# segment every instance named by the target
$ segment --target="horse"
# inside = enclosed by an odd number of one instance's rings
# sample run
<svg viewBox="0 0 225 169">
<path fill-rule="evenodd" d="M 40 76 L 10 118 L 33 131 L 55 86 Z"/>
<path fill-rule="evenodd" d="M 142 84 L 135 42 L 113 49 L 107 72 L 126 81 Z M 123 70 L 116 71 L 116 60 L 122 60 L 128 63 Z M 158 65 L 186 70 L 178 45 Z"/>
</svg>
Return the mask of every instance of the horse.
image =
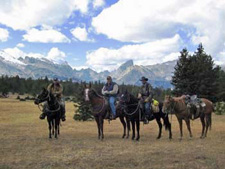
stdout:
<svg viewBox="0 0 225 169">
<path fill-rule="evenodd" d="M 47 113 L 47 119 L 49 127 L 49 138 L 52 138 L 52 135 L 55 135 L 55 138 L 58 138 L 58 136 L 60 133 L 60 125 L 61 111 L 61 107 L 57 99 L 51 92 L 44 88 L 43 88 L 41 92 L 37 97 L 34 102 L 34 104 L 38 105 L 43 102 L 47 102 L 47 105 L 44 105 L 44 111 L 48 112 Z"/>
<path fill-rule="evenodd" d="M 87 85 L 84 86 L 84 99 L 86 102 L 90 102 L 92 109 L 92 114 L 94 117 L 97 124 L 98 130 L 98 139 L 104 140 L 103 124 L 104 126 L 104 119 L 108 119 L 107 116 L 109 116 L 110 111 L 109 104 L 107 100 L 107 99 L 100 95 L 92 88 L 91 89 L 91 84 Z M 124 129 L 123 135 L 122 138 L 125 138 L 126 134 L 126 130 L 127 132 L 127 138 L 129 137 L 130 125 L 130 123 L 125 121 L 124 116 L 121 112 L 120 114 L 120 109 L 116 108 L 116 113 L 117 117 L 119 117 Z"/>
<path fill-rule="evenodd" d="M 141 110 L 142 112 L 139 100 L 131 94 L 130 95 L 127 91 L 121 95 L 119 104 L 120 104 L 127 119 L 130 119 L 132 126 L 132 140 L 136 139 L 135 138 L 135 125 L 136 123 L 136 127 L 137 135 L 136 140 L 139 141 L 140 137 L 140 128 Z M 172 139 L 171 125 L 169 121 L 168 115 L 164 114 L 162 111 L 162 103 L 160 103 L 159 108 L 159 112 L 155 113 L 153 113 L 153 118 L 149 119 L 151 121 L 155 119 L 157 123 L 159 128 L 159 132 L 157 138 L 158 139 L 162 138 L 161 137 L 162 129 L 161 117 L 163 119 L 166 131 L 168 128 L 169 132 L 169 138 Z"/>
<path fill-rule="evenodd" d="M 191 111 L 189 111 L 186 104 L 185 103 L 185 98 L 183 97 L 177 97 L 165 96 L 164 102 L 163 111 L 167 112 L 171 114 L 175 114 L 179 123 L 180 133 L 180 140 L 182 139 L 183 135 L 182 124 L 182 120 L 185 120 L 187 127 L 187 128 L 189 132 L 189 136 L 191 137 L 193 136 L 191 131 L 190 122 L 191 117 L 195 110 L 193 109 L 196 109 L 194 105 L 191 106 Z M 202 98 L 202 100 L 206 105 L 206 106 L 204 110 L 200 112 L 199 116 L 194 119 L 201 117 L 200 118 L 202 125 L 202 133 L 200 138 L 204 138 L 207 137 L 207 133 L 208 129 L 211 125 L 211 117 L 213 110 L 213 106 L 212 102 L 207 99 Z M 205 129 L 206 127 L 206 131 Z"/>
</svg>

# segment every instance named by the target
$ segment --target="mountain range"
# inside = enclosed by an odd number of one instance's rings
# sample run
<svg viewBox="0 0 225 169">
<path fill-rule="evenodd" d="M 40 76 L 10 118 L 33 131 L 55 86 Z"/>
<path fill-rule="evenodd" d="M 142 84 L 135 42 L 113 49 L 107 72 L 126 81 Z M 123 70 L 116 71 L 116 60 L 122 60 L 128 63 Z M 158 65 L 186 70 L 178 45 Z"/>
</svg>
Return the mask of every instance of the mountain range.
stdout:
<svg viewBox="0 0 225 169">
<path fill-rule="evenodd" d="M 120 84 L 125 83 L 123 84 L 140 85 L 139 79 L 143 76 L 147 77 L 152 86 L 155 87 L 171 88 L 172 86 L 170 82 L 175 66 L 177 61 L 171 61 L 160 64 L 151 65 L 147 66 L 134 65 L 133 60 L 128 60 L 117 69 L 111 72 L 107 71 L 101 72 L 99 73 L 89 68 L 85 69 L 78 70 L 74 69 L 66 62 L 61 63 L 59 64 L 47 59 L 43 58 L 36 58 L 27 56 L 23 57 L 16 58 L 8 54 L 3 51 L 0 51 L 0 75 L 4 75 L 13 76 L 20 75 L 18 76 L 26 78 L 30 77 L 34 79 L 47 77 L 50 78 L 58 77 L 61 80 L 65 80 L 70 78 L 74 81 L 99 81 L 104 82 L 107 76 L 109 75 L 113 77 L 113 80 Z"/>
</svg>

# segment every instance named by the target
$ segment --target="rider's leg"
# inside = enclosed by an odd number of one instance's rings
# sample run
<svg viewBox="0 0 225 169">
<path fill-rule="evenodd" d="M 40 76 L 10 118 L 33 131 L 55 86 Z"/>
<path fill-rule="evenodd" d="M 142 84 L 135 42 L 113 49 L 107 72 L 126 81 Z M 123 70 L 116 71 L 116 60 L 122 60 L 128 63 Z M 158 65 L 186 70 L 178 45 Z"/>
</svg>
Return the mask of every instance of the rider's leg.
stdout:
<svg viewBox="0 0 225 169">
<path fill-rule="evenodd" d="M 110 96 L 112 97 L 109 98 L 109 102 L 111 110 L 113 114 L 113 118 L 117 117 L 116 116 L 116 112 L 115 103 L 115 97 Z"/>
<path fill-rule="evenodd" d="M 144 110 L 145 114 L 145 116 L 144 123 L 147 124 L 148 123 L 148 119 L 150 116 L 150 103 L 148 102 L 147 101 L 144 105 L 145 112 Z"/>
</svg>

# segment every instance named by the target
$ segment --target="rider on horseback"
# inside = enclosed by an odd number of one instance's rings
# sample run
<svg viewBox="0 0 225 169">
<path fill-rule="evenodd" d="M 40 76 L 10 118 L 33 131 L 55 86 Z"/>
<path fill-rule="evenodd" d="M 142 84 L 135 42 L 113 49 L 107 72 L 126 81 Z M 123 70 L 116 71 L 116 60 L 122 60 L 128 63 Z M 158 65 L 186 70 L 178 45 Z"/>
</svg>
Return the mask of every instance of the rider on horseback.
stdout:
<svg viewBox="0 0 225 169">
<path fill-rule="evenodd" d="M 111 76 L 108 76 L 107 78 L 107 82 L 102 89 L 102 94 L 108 98 L 112 114 L 113 118 L 112 116 L 112 119 L 116 119 L 116 110 L 115 105 L 116 97 L 118 93 L 119 89 L 118 85 L 114 82 L 112 80 Z"/>
<path fill-rule="evenodd" d="M 143 76 L 140 80 L 141 82 L 142 80 L 142 85 L 138 95 L 138 97 L 140 100 L 140 102 L 143 112 L 142 120 L 144 121 L 144 124 L 147 124 L 148 123 L 148 119 L 152 116 L 151 113 L 150 108 L 153 96 L 152 89 L 151 85 L 147 82 L 148 80 L 149 79 Z"/>
<path fill-rule="evenodd" d="M 56 96 L 59 103 L 61 107 L 62 113 L 62 117 L 61 115 L 62 121 L 65 121 L 66 120 L 65 115 L 65 103 L 63 99 L 62 98 L 63 87 L 60 83 L 57 78 L 54 78 L 52 83 L 50 84 L 49 85 L 47 89 L 50 92 Z M 44 106 L 43 112 L 40 116 L 40 119 L 45 119 L 46 114 L 47 112 L 45 110 L 46 106 L 46 102 Z"/>
</svg>

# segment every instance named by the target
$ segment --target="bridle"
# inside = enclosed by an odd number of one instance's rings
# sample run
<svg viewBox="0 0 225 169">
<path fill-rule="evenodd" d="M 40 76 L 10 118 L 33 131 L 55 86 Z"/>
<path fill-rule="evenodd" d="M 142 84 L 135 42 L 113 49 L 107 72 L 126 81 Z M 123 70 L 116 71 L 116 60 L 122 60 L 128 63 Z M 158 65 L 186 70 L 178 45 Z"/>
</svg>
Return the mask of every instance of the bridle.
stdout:
<svg viewBox="0 0 225 169">
<path fill-rule="evenodd" d="M 39 99 L 41 98 L 37 98 L 38 102 L 38 107 L 41 112 L 44 110 L 41 110 L 40 105 L 40 103 L 41 103 L 48 100 L 51 101 L 50 93 L 51 92 L 47 91 L 48 93 L 46 97 Z M 60 109 L 61 108 L 59 104 L 58 107 L 56 110 L 50 110 L 50 109 L 46 107 L 46 109 L 47 111 L 53 113 L 51 112 L 56 112 L 60 110 Z M 58 104 L 57 103 L 57 101 L 56 103 L 51 106 Z"/>
</svg>

